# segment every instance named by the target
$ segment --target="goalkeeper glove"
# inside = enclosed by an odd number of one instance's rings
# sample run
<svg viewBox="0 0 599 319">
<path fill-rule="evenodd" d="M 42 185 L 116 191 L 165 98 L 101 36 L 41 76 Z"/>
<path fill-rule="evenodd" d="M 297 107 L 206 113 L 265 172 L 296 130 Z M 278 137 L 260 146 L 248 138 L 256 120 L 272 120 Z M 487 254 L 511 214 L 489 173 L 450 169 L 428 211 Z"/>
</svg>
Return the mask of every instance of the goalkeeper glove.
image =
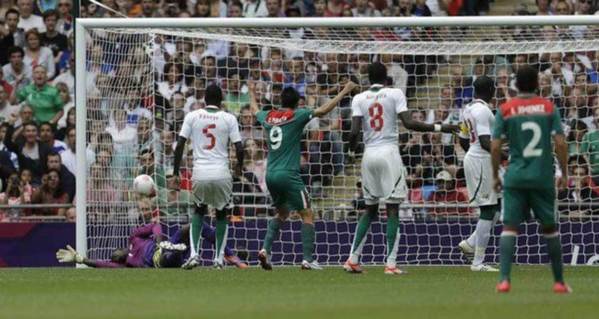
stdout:
<svg viewBox="0 0 599 319">
<path fill-rule="evenodd" d="M 60 249 L 56 252 L 56 256 L 57 260 L 61 263 L 68 263 L 70 262 L 83 263 L 84 258 L 80 255 L 69 245 L 68 246 L 67 244 L 66 249 Z"/>
</svg>

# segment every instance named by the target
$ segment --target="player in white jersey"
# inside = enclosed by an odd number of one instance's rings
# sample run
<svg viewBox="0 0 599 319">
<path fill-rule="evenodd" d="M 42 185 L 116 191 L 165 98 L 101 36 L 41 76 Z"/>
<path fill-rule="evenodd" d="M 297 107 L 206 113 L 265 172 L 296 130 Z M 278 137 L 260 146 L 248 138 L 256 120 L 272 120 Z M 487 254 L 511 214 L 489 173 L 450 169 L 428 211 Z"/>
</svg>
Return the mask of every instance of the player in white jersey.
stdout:
<svg viewBox="0 0 599 319">
<path fill-rule="evenodd" d="M 465 107 L 461 117 L 462 129 L 460 133 L 460 144 L 466 152 L 464 159 L 464 172 L 471 205 L 478 207 L 480 211 L 480 217 L 475 229 L 468 239 L 461 241 L 458 247 L 467 258 L 472 261 L 471 271 L 499 271 L 494 267 L 484 264 L 485 253 L 493 226 L 498 218 L 500 209 L 499 195 L 494 189 L 494 184 L 490 151 L 491 139 L 491 134 L 495 122 L 495 118 L 489 104 L 494 94 L 494 83 L 488 76 L 481 76 L 473 83 L 474 89 L 474 100 Z"/>
<path fill-rule="evenodd" d="M 355 152 L 360 131 L 363 131 L 363 139 L 365 146 L 361 167 L 362 179 L 362 186 L 366 207 L 366 213 L 362 215 L 357 226 L 350 257 L 344 265 L 344 269 L 349 272 L 358 273 L 362 272 L 359 262 L 360 256 L 371 222 L 378 214 L 379 200 L 385 201 L 387 216 L 387 249 L 385 274 L 402 274 L 401 270 L 396 267 L 396 260 L 399 238 L 399 204 L 407 197 L 406 172 L 399 153 L 398 128 L 397 120 L 398 116 L 406 128 L 419 131 L 440 131 L 450 133 L 457 131 L 459 126 L 454 125 L 428 124 L 412 120 L 408 111 L 406 97 L 400 89 L 388 88 L 384 86 L 387 81 L 387 69 L 382 63 L 375 62 L 368 67 L 369 80 L 372 85 L 368 90 L 359 94 L 352 99 L 352 126 L 350 140 L 350 157 Z"/>
<path fill-rule="evenodd" d="M 223 268 L 224 249 L 227 239 L 227 215 L 232 195 L 232 178 L 229 168 L 228 146 L 230 141 L 235 145 L 237 161 L 236 171 L 241 174 L 244 154 L 237 120 L 235 116 L 220 109 L 222 98 L 222 91 L 217 85 L 211 85 L 206 88 L 205 97 L 206 107 L 189 113 L 185 117 L 179 136 L 175 152 L 174 173 L 178 176 L 183 152 L 187 141 L 191 137 L 193 153 L 193 166 L 192 181 L 193 193 L 192 198 L 197 206 L 192 218 L 190 234 L 191 251 L 190 258 L 181 266 L 187 270 L 199 265 L 200 234 L 202 230 L 203 218 L 207 211 L 207 207 L 212 205 L 216 210 L 216 251 L 214 265 L 219 268 Z"/>
</svg>

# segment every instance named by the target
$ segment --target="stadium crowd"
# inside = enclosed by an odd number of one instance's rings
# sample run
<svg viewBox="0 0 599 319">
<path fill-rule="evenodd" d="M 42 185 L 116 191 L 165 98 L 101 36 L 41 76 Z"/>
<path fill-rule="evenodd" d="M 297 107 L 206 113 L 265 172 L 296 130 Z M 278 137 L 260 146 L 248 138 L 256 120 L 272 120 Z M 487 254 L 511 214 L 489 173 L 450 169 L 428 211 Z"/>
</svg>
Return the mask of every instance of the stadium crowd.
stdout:
<svg viewBox="0 0 599 319">
<path fill-rule="evenodd" d="M 262 47 L 235 42 L 158 35 L 143 48 L 128 44 L 143 39 L 143 35 L 121 35 L 105 32 L 89 44 L 87 69 L 88 111 L 87 161 L 89 166 L 87 200 L 98 219 L 107 218 L 132 198 L 130 183 L 140 173 L 154 175 L 158 189 L 158 202 L 169 206 L 165 213 L 176 213 L 178 209 L 169 203 L 188 202 L 191 185 L 191 149 L 185 156 L 181 185 L 176 185 L 173 168 L 176 135 L 186 113 L 203 106 L 204 89 L 208 84 L 217 83 L 224 89 L 225 109 L 238 117 L 246 155 L 245 171 L 234 179 L 235 204 L 246 204 L 237 214 L 264 214 L 269 201 L 265 186 L 266 150 L 263 133 L 249 109 L 252 102 L 265 109 L 280 106 L 280 91 L 289 86 L 296 88 L 302 97 L 302 107 L 313 108 L 335 95 L 349 78 L 367 89 L 366 65 L 375 60 L 383 61 L 389 69 L 389 85 L 402 88 L 409 98 L 413 117 L 431 123 L 459 123 L 460 108 L 472 99 L 471 81 L 483 74 L 495 78 L 497 88 L 493 108 L 514 96 L 513 77 L 520 64 L 531 64 L 539 68 L 541 87 L 540 94 L 553 100 L 560 110 L 570 146 L 571 187 L 559 194 L 560 200 L 593 201 L 599 198 L 599 51 L 501 56 L 486 55 L 456 62 L 443 56 L 344 54 L 323 54 Z M 2 184 L 0 204 L 66 204 L 74 202 L 77 162 L 75 154 L 75 133 L 73 27 L 73 4 L 71 0 L 34 2 L 30 0 L 5 0 L 0 3 L 0 174 Z M 83 0 L 80 9 L 80 17 L 333 17 L 424 16 L 485 14 L 490 10 L 488 1 L 460 0 L 354 0 L 248 0 L 244 2 L 209 0 L 104 0 L 101 6 Z M 459 146 L 449 134 L 405 132 L 400 137 L 400 149 L 409 171 L 410 203 L 468 203 L 464 188 Z M 303 149 L 302 172 L 313 198 L 338 197 L 326 191 L 337 176 L 347 174 L 351 165 L 345 157 L 351 116 L 351 98 L 345 98 L 331 115 L 309 124 Z M 513 14 L 595 14 L 598 1 L 586 0 L 558 1 L 536 0 L 536 10 L 519 5 Z M 0 221 L 16 221 L 27 215 L 62 216 L 74 222 L 74 210 L 65 208 L 15 209 L 0 209 Z M 437 76 L 440 68 L 449 70 L 451 81 L 432 90 L 438 93 L 426 107 L 416 102 L 421 98 L 418 88 Z M 548 26 L 544 33 L 557 36 L 583 37 L 591 30 L 586 27 L 571 27 L 565 30 Z M 416 39 L 430 34 L 431 30 L 394 29 L 394 39 Z M 428 212 L 437 214 L 470 214 L 467 208 L 439 207 Z M 300 29 L 287 31 L 289 37 L 311 37 L 319 30 Z M 359 209 L 363 203 L 358 192 L 355 198 L 345 196 L 341 199 Z M 513 39 L 518 39 L 526 30 L 511 30 Z"/>
</svg>

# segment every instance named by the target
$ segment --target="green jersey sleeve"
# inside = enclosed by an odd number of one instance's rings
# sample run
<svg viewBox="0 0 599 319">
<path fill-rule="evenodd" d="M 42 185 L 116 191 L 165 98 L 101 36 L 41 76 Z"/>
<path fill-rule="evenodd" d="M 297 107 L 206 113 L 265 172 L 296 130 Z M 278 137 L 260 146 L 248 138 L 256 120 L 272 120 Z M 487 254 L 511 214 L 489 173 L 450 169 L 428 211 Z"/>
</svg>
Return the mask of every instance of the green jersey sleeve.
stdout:
<svg viewBox="0 0 599 319">
<path fill-rule="evenodd" d="M 556 107 L 554 107 L 552 117 L 552 126 L 551 130 L 553 135 L 562 135 L 564 134 L 563 129 L 561 123 L 561 119 L 558 111 Z"/>
<path fill-rule="evenodd" d="M 300 108 L 295 111 L 295 116 L 297 121 L 302 124 L 304 125 L 310 121 L 313 117 L 313 110 L 306 108 Z"/>
<path fill-rule="evenodd" d="M 505 137 L 505 122 L 502 115 L 501 110 L 497 110 L 495 118 L 495 122 L 494 127 L 492 139 L 501 139 Z"/>
<path fill-rule="evenodd" d="M 265 111 L 260 111 L 256 113 L 256 117 L 257 121 L 261 124 L 264 124 L 264 122 L 266 118 L 267 112 Z"/>
</svg>

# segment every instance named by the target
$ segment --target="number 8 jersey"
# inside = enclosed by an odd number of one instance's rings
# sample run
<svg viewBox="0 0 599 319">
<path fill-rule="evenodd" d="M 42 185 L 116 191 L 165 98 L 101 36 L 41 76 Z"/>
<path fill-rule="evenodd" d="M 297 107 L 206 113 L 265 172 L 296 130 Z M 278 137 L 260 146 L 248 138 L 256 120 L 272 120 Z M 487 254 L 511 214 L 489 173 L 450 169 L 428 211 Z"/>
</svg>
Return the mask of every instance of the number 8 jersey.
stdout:
<svg viewBox="0 0 599 319">
<path fill-rule="evenodd" d="M 376 146 L 389 144 L 398 145 L 398 133 L 397 114 L 407 111 L 407 102 L 404 94 L 400 89 L 392 88 L 385 88 L 381 85 L 376 84 L 371 86 L 368 90 L 355 96 L 352 101 L 352 117 L 363 117 L 362 126 L 364 142 L 366 148 Z"/>
<path fill-rule="evenodd" d="M 194 163 L 192 180 L 212 180 L 230 176 L 229 163 L 229 155 L 228 150 L 229 142 L 234 143 L 241 141 L 238 122 L 235 116 L 214 106 L 209 105 L 205 109 L 201 109 L 191 112 L 186 115 L 179 135 L 187 139 L 191 138 L 192 142 Z"/>
</svg>

